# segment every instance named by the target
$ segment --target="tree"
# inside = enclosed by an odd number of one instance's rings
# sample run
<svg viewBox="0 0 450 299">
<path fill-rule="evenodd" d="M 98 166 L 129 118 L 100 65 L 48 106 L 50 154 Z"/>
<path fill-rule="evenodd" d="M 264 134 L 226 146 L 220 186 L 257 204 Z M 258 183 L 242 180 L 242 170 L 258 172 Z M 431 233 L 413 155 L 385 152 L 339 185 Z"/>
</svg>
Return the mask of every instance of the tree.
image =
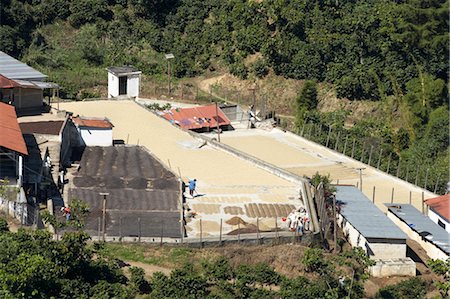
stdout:
<svg viewBox="0 0 450 299">
<path fill-rule="evenodd" d="M 440 293 L 443 298 L 447 297 L 449 296 L 450 288 L 450 258 L 448 258 L 448 259 L 444 261 L 439 259 L 432 259 L 428 261 L 427 260 L 427 265 L 430 267 L 433 272 L 440 276 L 443 281 L 435 281 L 434 284 L 436 286 Z"/>
</svg>

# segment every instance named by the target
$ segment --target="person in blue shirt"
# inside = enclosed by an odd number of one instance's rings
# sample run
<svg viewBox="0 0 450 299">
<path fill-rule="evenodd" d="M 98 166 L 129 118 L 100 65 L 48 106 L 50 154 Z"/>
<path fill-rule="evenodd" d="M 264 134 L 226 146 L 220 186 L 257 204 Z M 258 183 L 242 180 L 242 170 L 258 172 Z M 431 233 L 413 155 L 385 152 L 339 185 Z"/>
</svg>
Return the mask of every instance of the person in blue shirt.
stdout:
<svg viewBox="0 0 450 299">
<path fill-rule="evenodd" d="M 196 181 L 198 180 L 194 179 L 192 180 L 190 180 L 189 183 L 189 192 L 192 198 L 194 197 L 194 192 L 196 188 Z"/>
</svg>

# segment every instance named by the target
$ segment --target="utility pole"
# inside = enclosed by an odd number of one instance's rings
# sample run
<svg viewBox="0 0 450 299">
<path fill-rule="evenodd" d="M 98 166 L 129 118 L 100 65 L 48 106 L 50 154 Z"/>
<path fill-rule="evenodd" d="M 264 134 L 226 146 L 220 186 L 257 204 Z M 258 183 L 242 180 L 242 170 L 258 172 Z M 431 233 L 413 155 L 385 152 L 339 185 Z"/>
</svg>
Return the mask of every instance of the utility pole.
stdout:
<svg viewBox="0 0 450 299">
<path fill-rule="evenodd" d="M 334 234 L 334 253 L 337 253 L 337 229 L 336 212 L 336 197 L 337 196 L 333 195 L 333 216 Z"/>
<path fill-rule="evenodd" d="M 360 167 L 362 168 L 357 168 L 355 169 L 359 170 L 359 175 L 360 179 L 359 184 L 360 191 L 362 191 L 362 170 L 367 169 L 364 167 Z"/>
<path fill-rule="evenodd" d="M 165 57 L 168 63 L 167 71 L 168 79 L 168 90 L 169 96 L 171 93 L 171 80 L 170 75 L 171 77 L 170 66 L 170 59 L 173 59 L 174 57 L 175 56 L 171 53 L 167 54 L 165 54 Z"/>
<path fill-rule="evenodd" d="M 103 201 L 102 218 L 102 237 L 103 241 L 105 241 L 105 237 L 106 221 L 106 207 L 107 195 L 108 197 L 109 193 L 104 193 L 102 192 L 98 194 L 102 196 L 103 196 Z"/>
</svg>

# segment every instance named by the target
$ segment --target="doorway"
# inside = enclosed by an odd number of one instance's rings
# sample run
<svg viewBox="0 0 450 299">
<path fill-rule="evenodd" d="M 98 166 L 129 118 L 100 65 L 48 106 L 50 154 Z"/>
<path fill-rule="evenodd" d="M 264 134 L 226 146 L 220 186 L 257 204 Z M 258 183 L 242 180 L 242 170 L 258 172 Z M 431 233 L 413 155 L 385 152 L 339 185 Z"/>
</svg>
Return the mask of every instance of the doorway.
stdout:
<svg viewBox="0 0 450 299">
<path fill-rule="evenodd" d="M 119 77 L 119 95 L 126 95 L 127 93 L 127 76 L 122 76 L 124 77 Z"/>
</svg>

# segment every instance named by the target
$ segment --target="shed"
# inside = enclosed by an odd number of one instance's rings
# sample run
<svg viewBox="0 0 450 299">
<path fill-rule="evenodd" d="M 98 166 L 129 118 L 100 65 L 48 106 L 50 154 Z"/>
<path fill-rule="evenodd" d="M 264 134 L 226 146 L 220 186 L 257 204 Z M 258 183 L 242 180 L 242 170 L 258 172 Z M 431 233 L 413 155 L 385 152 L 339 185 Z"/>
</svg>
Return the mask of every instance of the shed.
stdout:
<svg viewBox="0 0 450 299">
<path fill-rule="evenodd" d="M 112 98 L 121 96 L 130 97 L 138 97 L 139 95 L 140 76 L 142 72 L 136 68 L 132 66 L 124 66 L 120 67 L 111 67 L 107 68 L 108 74 L 108 98 Z"/>
<path fill-rule="evenodd" d="M 446 194 L 438 197 L 427 199 L 425 202 L 429 209 L 428 215 L 431 220 L 443 228 L 450 234 L 450 194 Z"/>
<path fill-rule="evenodd" d="M 112 130 L 113 126 L 110 121 L 106 118 L 88 118 L 77 116 L 79 117 L 73 117 L 73 121 L 80 135 L 81 141 L 80 143 L 86 146 L 111 146 L 113 143 L 113 139 Z"/>
<path fill-rule="evenodd" d="M 406 242 L 407 236 L 379 209 L 357 188 L 353 186 L 336 186 L 336 199 L 341 208 L 339 214 L 340 224 L 351 245 L 362 247 L 370 255 L 376 258 L 386 259 L 395 258 L 402 258 L 406 257 Z"/>
<path fill-rule="evenodd" d="M 440 259 L 445 260 L 449 258 L 450 254 L 450 234 L 437 224 L 435 223 L 429 218 L 421 213 L 414 207 L 408 204 L 398 204 L 394 203 L 392 204 L 385 204 L 388 209 L 387 216 L 413 240 L 415 240 L 426 252 L 429 257 L 433 259 Z"/>
</svg>

